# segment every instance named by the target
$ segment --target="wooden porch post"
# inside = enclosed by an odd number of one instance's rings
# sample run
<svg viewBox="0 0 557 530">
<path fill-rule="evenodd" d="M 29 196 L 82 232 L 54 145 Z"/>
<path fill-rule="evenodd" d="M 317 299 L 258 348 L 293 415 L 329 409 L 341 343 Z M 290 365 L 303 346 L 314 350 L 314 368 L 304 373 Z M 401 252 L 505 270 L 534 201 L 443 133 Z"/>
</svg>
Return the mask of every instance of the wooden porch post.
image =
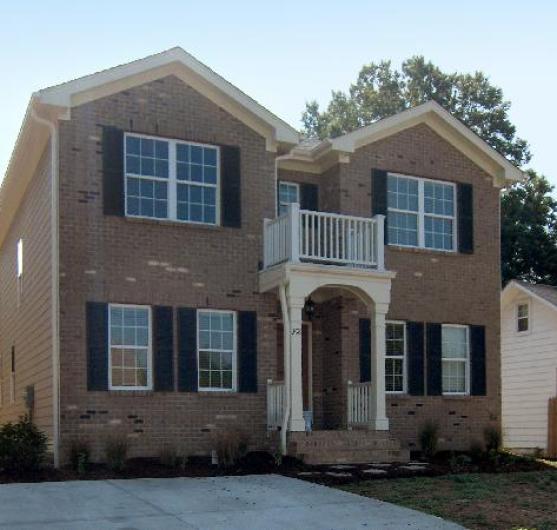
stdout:
<svg viewBox="0 0 557 530">
<path fill-rule="evenodd" d="M 389 423 L 386 413 L 385 372 L 385 319 L 388 308 L 388 304 L 382 304 L 376 303 L 374 309 L 371 314 L 371 341 L 372 345 L 371 366 L 372 396 L 371 402 L 372 406 L 372 425 L 375 430 L 389 430 Z"/>
<path fill-rule="evenodd" d="M 301 297 L 289 297 L 288 300 L 290 320 L 290 367 L 291 371 L 290 384 L 290 402 L 291 410 L 289 426 L 289 431 L 305 431 L 305 424 L 303 412 L 302 345 L 302 314 L 305 303 L 305 299 Z"/>
</svg>

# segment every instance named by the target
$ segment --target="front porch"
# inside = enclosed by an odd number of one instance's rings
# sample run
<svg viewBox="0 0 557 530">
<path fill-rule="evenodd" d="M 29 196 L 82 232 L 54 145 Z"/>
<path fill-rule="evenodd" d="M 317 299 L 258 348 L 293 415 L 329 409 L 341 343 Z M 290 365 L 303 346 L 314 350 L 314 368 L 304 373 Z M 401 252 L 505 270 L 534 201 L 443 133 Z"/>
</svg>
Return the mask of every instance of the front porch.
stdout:
<svg viewBox="0 0 557 530">
<path fill-rule="evenodd" d="M 391 282 L 395 275 L 384 268 L 383 233 L 383 216 L 365 219 L 326 213 L 301 211 L 295 203 L 284 216 L 265 222 L 265 252 L 264 267 L 260 274 L 260 292 L 276 292 L 281 306 L 282 326 L 277 335 L 277 375 L 267 384 L 267 429 L 280 431 L 283 453 L 301 455 L 314 463 L 400 460 L 408 457 L 400 452 L 400 445 L 389 437 L 389 421 L 386 415 L 385 382 L 385 318 L 389 307 Z M 356 299 L 364 311 L 368 325 L 365 330 L 346 327 L 341 321 L 342 298 Z M 362 365 L 359 347 L 362 331 L 365 335 L 366 362 Z M 316 308 L 319 329 L 315 329 L 308 307 Z"/>
</svg>

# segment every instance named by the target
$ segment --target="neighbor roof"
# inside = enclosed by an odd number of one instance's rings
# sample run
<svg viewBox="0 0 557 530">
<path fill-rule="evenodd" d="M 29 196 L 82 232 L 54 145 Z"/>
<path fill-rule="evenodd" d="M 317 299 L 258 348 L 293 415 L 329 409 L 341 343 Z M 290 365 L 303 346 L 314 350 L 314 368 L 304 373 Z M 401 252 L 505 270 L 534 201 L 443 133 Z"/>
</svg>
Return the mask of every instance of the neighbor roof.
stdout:
<svg viewBox="0 0 557 530">
<path fill-rule="evenodd" d="M 512 280 L 505 288 L 502 293 L 502 300 L 506 301 L 512 292 L 523 292 L 526 294 L 531 295 L 546 305 L 548 305 L 554 309 L 557 309 L 557 287 L 543 284 L 533 284 L 522 281 Z"/>
</svg>

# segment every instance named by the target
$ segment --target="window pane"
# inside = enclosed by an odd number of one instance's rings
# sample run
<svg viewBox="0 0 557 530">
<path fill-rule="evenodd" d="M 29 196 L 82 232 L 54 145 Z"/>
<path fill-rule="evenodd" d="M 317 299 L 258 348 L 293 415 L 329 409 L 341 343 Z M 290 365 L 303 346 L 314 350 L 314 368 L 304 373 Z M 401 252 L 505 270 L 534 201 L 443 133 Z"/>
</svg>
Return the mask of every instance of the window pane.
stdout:
<svg viewBox="0 0 557 530">
<path fill-rule="evenodd" d="M 387 221 L 389 243 L 408 246 L 418 246 L 418 218 L 417 214 L 409 214 L 389 211 L 388 214 L 388 223 Z"/>
<path fill-rule="evenodd" d="M 442 250 L 453 250 L 453 221 L 448 219 L 437 218 L 426 216 L 424 218 L 425 242 L 425 246 L 428 248 L 432 248 Z"/>
<path fill-rule="evenodd" d="M 468 354 L 468 335 L 466 327 L 461 327 L 443 326 L 442 331 L 442 354 L 443 358 L 467 358 Z"/>
<path fill-rule="evenodd" d="M 279 182 L 279 215 L 282 215 L 287 212 L 289 204 L 296 203 L 300 203 L 299 196 L 299 186 L 294 183 L 283 182 Z"/>
<path fill-rule="evenodd" d="M 466 390 L 466 377 L 465 373 L 466 367 L 465 361 L 443 361 L 442 366 L 442 390 L 446 393 L 464 393 Z"/>
<path fill-rule="evenodd" d="M 110 367 L 113 387 L 146 387 L 148 382 L 148 372 L 150 368 L 148 364 L 149 352 L 147 348 L 149 344 L 149 309 L 124 306 L 114 307 L 110 306 Z"/>
<path fill-rule="evenodd" d="M 387 190 L 388 207 L 396 209 L 417 212 L 419 207 L 418 194 L 419 185 L 417 179 L 411 179 L 390 175 L 388 177 L 388 192 Z"/>
<path fill-rule="evenodd" d="M 234 312 L 212 312 L 204 311 L 199 313 L 198 323 L 199 331 L 199 365 L 200 369 L 199 384 L 201 388 L 228 389 L 232 388 L 232 376 L 233 360 L 236 353 L 234 347 Z M 203 375 L 201 371 L 207 371 Z"/>
<path fill-rule="evenodd" d="M 424 181 L 424 208 L 426 213 L 449 216 L 454 216 L 454 189 L 453 185 Z"/>
</svg>

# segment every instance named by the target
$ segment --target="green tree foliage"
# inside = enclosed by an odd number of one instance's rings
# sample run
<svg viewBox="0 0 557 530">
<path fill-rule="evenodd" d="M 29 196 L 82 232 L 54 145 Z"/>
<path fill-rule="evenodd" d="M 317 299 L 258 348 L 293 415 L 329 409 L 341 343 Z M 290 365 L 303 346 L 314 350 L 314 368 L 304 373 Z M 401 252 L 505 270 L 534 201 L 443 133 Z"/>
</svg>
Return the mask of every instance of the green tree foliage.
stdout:
<svg viewBox="0 0 557 530">
<path fill-rule="evenodd" d="M 488 143 L 515 164 L 520 165 L 528 162 L 531 156 L 527 142 L 516 136 L 516 129 L 508 117 L 510 103 L 505 100 L 501 89 L 492 85 L 486 75 L 481 72 L 472 74 L 446 73 L 430 62 L 426 62 L 423 56 L 416 56 L 404 61 L 400 70 L 394 69 L 390 61 L 366 64 L 361 70 L 355 83 L 350 86 L 348 93 L 334 90 L 327 108 L 321 112 L 316 101 L 307 102 L 302 118 L 305 133 L 312 137 L 335 137 L 430 100 L 436 101 L 464 123 Z"/>
<path fill-rule="evenodd" d="M 520 279 L 531 282 L 557 285 L 557 202 L 551 195 L 554 189 L 545 178 L 530 170 L 527 174 L 527 181 L 515 185 L 503 192 L 501 204 L 502 247 L 501 249 L 503 284 L 513 279 Z"/>
</svg>

